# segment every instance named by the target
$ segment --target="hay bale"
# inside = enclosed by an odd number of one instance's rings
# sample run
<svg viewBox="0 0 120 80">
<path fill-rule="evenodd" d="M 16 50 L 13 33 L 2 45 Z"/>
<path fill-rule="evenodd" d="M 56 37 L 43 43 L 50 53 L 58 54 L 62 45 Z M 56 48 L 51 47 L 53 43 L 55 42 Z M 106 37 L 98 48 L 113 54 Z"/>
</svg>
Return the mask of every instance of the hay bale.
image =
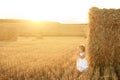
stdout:
<svg viewBox="0 0 120 80">
<path fill-rule="evenodd" d="M 88 37 L 87 52 L 87 57 L 89 65 L 89 67 L 87 73 L 86 73 L 81 76 L 86 76 L 86 79 L 84 80 L 120 80 L 120 47 L 120 9 L 99 9 L 95 7 L 94 7 L 90 9 L 89 16 L 89 33 Z M 82 78 L 81 80 L 83 80 Z"/>
<path fill-rule="evenodd" d="M 17 31 L 14 27 L 10 27 L 0 26 L 0 41 L 13 41 L 17 40 L 18 34 L 17 36 Z"/>
</svg>

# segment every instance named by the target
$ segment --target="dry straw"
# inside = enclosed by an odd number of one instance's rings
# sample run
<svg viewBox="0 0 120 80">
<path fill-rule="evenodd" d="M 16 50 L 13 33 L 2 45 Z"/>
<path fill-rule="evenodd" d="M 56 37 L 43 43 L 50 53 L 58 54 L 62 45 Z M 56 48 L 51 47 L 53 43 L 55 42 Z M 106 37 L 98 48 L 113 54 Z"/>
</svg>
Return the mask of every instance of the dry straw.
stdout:
<svg viewBox="0 0 120 80">
<path fill-rule="evenodd" d="M 17 31 L 14 27 L 10 27 L 0 26 L 0 41 L 13 41 L 17 40 L 17 35 L 18 37 L 17 33 Z"/>
<path fill-rule="evenodd" d="M 120 9 L 99 9 L 95 7 L 94 7 L 90 9 L 89 16 L 89 33 L 88 38 L 87 53 L 87 57 L 89 65 L 89 67 L 87 71 L 82 75 L 81 76 L 87 77 L 84 80 L 120 80 L 120 47 Z M 81 80 L 83 80 L 83 79 L 81 77 Z"/>
</svg>

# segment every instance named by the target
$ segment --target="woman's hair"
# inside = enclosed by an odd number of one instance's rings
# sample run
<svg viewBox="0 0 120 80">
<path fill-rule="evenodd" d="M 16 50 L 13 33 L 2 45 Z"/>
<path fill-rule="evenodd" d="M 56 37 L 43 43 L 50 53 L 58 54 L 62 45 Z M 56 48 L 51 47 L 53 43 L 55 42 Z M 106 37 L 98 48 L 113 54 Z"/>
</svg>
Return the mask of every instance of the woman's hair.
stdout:
<svg viewBox="0 0 120 80">
<path fill-rule="evenodd" d="M 82 45 L 80 45 L 79 48 L 80 49 L 83 51 L 85 51 L 85 47 Z"/>
</svg>

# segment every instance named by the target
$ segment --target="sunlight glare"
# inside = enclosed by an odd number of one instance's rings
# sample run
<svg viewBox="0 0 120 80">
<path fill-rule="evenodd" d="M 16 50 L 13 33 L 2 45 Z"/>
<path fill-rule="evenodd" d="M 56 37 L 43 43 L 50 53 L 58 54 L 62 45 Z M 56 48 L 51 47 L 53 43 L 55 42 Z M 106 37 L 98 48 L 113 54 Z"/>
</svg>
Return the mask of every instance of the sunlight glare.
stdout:
<svg viewBox="0 0 120 80">
<path fill-rule="evenodd" d="M 84 23 L 88 22 L 88 14 L 89 8 L 93 7 L 94 6 L 102 8 L 109 8 L 111 7 L 118 8 L 120 7 L 119 2 L 120 4 L 120 1 L 114 0 L 116 1 L 111 0 L 110 2 L 109 0 L 103 1 L 105 0 L 98 1 L 82 0 L 0 0 L 0 18 L 7 18 L 24 19 L 28 19 L 33 20 L 37 22 L 38 21 L 44 20 L 45 22 L 45 20 L 50 21 L 56 21 L 64 23 Z"/>
</svg>

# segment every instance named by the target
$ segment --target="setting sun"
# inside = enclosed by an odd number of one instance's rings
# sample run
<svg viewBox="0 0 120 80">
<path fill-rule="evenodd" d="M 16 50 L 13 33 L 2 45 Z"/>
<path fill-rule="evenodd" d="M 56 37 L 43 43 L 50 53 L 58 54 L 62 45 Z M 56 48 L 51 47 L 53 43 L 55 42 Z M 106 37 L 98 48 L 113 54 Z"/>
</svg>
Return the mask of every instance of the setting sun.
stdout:
<svg viewBox="0 0 120 80">
<path fill-rule="evenodd" d="M 28 19 L 36 21 L 43 20 L 52 21 L 56 21 L 64 23 L 87 23 L 88 21 L 88 14 L 89 8 L 93 7 L 91 6 L 96 6 L 102 8 L 118 8 L 120 7 L 119 4 L 120 1 L 116 0 L 117 1 L 108 1 L 110 0 L 103 1 L 105 0 L 99 1 L 82 0 L 0 0 L 0 18 L 8 18 L 12 19 L 10 18 L 24 19 Z"/>
<path fill-rule="evenodd" d="M 120 80 L 120 0 L 0 0 L 0 80 Z"/>
</svg>

